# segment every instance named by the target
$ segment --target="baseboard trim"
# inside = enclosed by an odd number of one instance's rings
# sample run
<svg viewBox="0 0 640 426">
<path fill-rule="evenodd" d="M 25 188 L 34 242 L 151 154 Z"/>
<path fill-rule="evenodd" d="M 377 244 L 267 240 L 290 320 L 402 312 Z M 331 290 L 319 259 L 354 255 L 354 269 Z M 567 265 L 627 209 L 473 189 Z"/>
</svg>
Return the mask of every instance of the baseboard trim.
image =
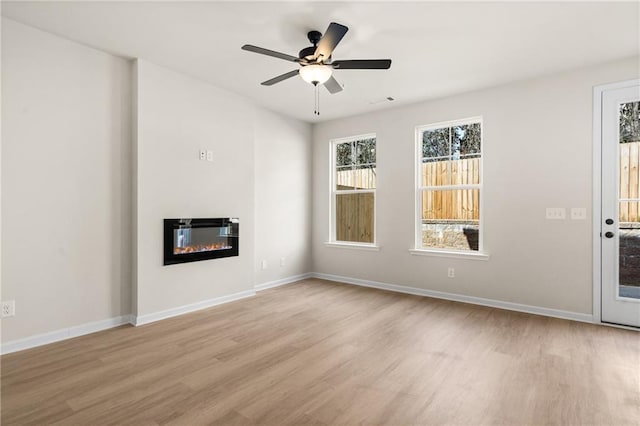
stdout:
<svg viewBox="0 0 640 426">
<path fill-rule="evenodd" d="M 0 353 L 3 355 L 36 347 L 81 336 L 131 323 L 131 315 L 121 316 L 102 320 L 62 329 L 46 333 L 36 335 L 25 338 L 7 342 L 1 345 Z"/>
<path fill-rule="evenodd" d="M 277 287 L 284 285 L 293 283 L 304 279 L 312 277 L 314 275 L 311 273 L 305 273 L 301 274 L 292 276 L 276 280 L 255 285 L 254 288 L 256 292 Z"/>
<path fill-rule="evenodd" d="M 129 323 L 136 326 L 142 325 L 246 298 L 254 296 L 256 292 L 296 282 L 308 278 L 315 278 L 347 284 L 379 289 L 388 291 L 423 296 L 514 311 L 595 324 L 593 315 L 540 307 L 516 303 L 423 289 L 329 274 L 310 272 L 255 285 L 254 289 L 215 298 L 158 312 L 140 316 L 126 315 L 97 321 L 7 342 L 0 346 L 0 354 L 7 354 L 69 339 L 116 327 Z"/>
<path fill-rule="evenodd" d="M 197 311 L 218 305 L 231 302 L 245 298 L 255 296 L 256 292 L 253 290 L 248 290 L 202 301 L 191 304 L 185 305 L 154 313 L 137 316 L 132 316 L 131 321 L 133 325 L 138 326 L 177 316 Z"/>
<path fill-rule="evenodd" d="M 526 313 L 570 320 L 588 323 L 594 323 L 594 315 L 534 306 L 510 302 L 451 293 L 422 289 L 379 282 L 341 276 L 319 273 L 312 273 L 311 276 L 315 278 L 354 285 L 402 293 L 429 297 L 460 302 Z"/>
</svg>

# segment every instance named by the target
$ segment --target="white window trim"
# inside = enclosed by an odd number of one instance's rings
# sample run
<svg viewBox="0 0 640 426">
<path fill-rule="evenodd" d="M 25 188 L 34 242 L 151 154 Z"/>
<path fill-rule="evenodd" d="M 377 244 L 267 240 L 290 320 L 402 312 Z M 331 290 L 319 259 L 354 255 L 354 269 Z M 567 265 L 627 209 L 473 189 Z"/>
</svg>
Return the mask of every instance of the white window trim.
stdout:
<svg viewBox="0 0 640 426">
<path fill-rule="evenodd" d="M 414 162 L 415 194 L 415 216 L 414 220 L 415 230 L 415 236 L 414 247 L 408 251 L 413 255 L 464 258 L 483 260 L 488 260 L 489 254 L 484 251 L 484 193 L 484 153 L 485 149 L 484 126 L 482 115 L 458 120 L 453 120 L 417 126 L 415 130 Z M 421 185 L 422 145 L 422 133 L 429 130 L 466 124 L 481 123 L 481 144 L 480 167 L 480 184 L 464 185 L 451 185 L 435 187 L 425 187 Z M 448 189 L 479 189 L 480 193 L 479 220 L 479 246 L 477 251 L 470 251 L 429 247 L 422 247 L 422 192 L 426 190 L 446 190 Z"/>
<path fill-rule="evenodd" d="M 379 251 L 380 247 L 374 244 L 368 243 L 341 242 L 324 242 L 325 246 L 335 248 L 353 249 L 369 251 Z"/>
<path fill-rule="evenodd" d="M 376 138 L 376 170 L 377 168 L 377 137 L 375 133 L 368 133 L 347 137 L 331 139 L 329 146 L 330 151 L 329 174 L 329 210 L 330 208 L 329 216 L 330 220 L 329 227 L 329 239 L 324 246 L 331 247 L 371 250 L 379 250 L 377 243 L 377 193 L 378 179 L 376 174 L 376 189 L 362 190 L 346 190 L 338 191 L 335 189 L 336 157 L 336 145 L 347 142 L 352 142 L 356 140 Z M 335 210 L 337 193 L 343 194 L 356 193 L 374 193 L 374 222 L 373 226 L 374 238 L 372 243 L 340 241 L 336 240 L 336 214 Z"/>
<path fill-rule="evenodd" d="M 462 258 L 476 260 L 488 260 L 490 256 L 488 254 L 475 251 L 469 251 L 453 250 L 432 248 L 430 249 L 409 249 L 410 254 L 418 256 L 446 257 L 449 258 Z"/>
</svg>

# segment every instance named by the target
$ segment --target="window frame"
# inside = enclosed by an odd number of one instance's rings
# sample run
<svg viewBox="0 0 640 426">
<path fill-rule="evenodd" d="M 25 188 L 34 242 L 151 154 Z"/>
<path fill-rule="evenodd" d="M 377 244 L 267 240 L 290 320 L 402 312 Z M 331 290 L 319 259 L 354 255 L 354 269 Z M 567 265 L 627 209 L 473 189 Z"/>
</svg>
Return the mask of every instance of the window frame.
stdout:
<svg viewBox="0 0 640 426">
<path fill-rule="evenodd" d="M 415 130 L 414 165 L 415 169 L 414 178 L 415 197 L 414 222 L 415 229 L 414 234 L 414 248 L 410 250 L 411 254 L 422 255 L 433 255 L 437 256 L 471 258 L 486 260 L 488 256 L 484 250 L 484 170 L 484 153 L 485 149 L 484 130 L 484 123 L 482 115 L 466 118 L 446 121 L 417 126 Z M 425 131 L 463 125 L 475 124 L 479 122 L 481 140 L 479 162 L 480 166 L 479 175 L 479 184 L 431 186 L 422 186 L 422 163 L 423 155 L 422 136 Z M 422 194 L 427 191 L 444 190 L 455 190 L 458 189 L 479 189 L 479 218 L 478 222 L 479 232 L 478 250 L 459 250 L 452 248 L 424 247 L 422 241 Z"/>
<path fill-rule="evenodd" d="M 329 207 L 330 211 L 329 230 L 329 240 L 324 245 L 331 247 L 358 248 L 369 250 L 376 250 L 379 248 L 377 244 L 377 198 L 378 176 L 376 172 L 376 188 L 374 189 L 348 190 L 336 190 L 336 184 L 337 162 L 337 145 L 344 143 L 373 138 L 376 140 L 376 171 L 378 163 L 377 137 L 376 133 L 367 133 L 357 135 L 331 139 L 329 145 L 330 153 L 329 176 L 329 190 L 330 200 Z M 372 193 L 374 198 L 373 242 L 363 242 L 341 241 L 336 239 L 336 211 L 337 203 L 336 199 L 338 194 L 353 194 L 355 193 Z"/>
</svg>

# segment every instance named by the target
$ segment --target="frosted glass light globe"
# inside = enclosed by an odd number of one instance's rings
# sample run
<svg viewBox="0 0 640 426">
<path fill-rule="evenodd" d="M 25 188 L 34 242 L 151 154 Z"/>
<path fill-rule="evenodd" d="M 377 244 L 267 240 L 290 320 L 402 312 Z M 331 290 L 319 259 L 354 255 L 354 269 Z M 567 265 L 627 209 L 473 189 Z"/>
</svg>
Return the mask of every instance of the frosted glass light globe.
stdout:
<svg viewBox="0 0 640 426">
<path fill-rule="evenodd" d="M 315 64 L 311 65 L 302 66 L 299 73 L 303 80 L 309 83 L 314 84 L 322 84 L 326 82 L 332 75 L 332 70 L 330 66 L 324 65 L 319 65 Z"/>
</svg>

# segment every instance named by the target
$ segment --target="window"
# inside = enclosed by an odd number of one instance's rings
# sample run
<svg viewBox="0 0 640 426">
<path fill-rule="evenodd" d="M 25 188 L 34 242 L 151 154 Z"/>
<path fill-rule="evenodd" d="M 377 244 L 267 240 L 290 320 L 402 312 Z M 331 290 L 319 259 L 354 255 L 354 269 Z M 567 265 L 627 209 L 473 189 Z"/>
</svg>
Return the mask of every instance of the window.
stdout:
<svg viewBox="0 0 640 426">
<path fill-rule="evenodd" d="M 331 200 L 332 215 L 331 222 L 331 242 L 359 243 L 371 245 L 375 244 L 375 204 L 376 182 L 376 135 L 364 135 L 336 140 L 331 142 L 332 162 L 332 177 Z"/>
<path fill-rule="evenodd" d="M 416 219 L 416 249 L 428 249 L 469 252 L 477 252 L 482 250 L 482 232 L 480 224 L 481 211 L 482 171 L 482 124 L 480 118 L 471 119 L 425 126 L 417 128 L 417 155 L 418 159 L 416 202 L 417 206 Z"/>
</svg>

